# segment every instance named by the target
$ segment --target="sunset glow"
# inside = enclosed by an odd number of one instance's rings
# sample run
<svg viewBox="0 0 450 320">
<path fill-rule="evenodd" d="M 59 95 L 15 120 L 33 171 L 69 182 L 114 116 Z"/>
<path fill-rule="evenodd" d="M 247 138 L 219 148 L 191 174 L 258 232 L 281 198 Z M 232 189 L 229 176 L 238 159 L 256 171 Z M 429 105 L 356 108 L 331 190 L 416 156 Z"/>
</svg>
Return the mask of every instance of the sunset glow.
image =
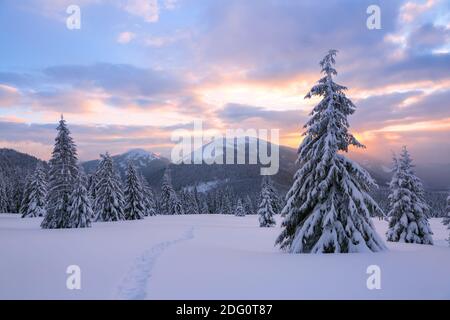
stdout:
<svg viewBox="0 0 450 320">
<path fill-rule="evenodd" d="M 351 127 L 371 156 L 389 160 L 389 151 L 400 143 L 409 144 L 420 161 L 426 145 L 438 139 L 435 152 L 448 160 L 450 153 L 450 130 L 450 56 L 447 49 L 450 45 L 449 15 L 444 14 L 447 1 L 382 1 L 383 29 L 368 31 L 361 19 L 353 16 L 359 8 L 364 15 L 367 0 L 348 3 L 349 10 L 335 10 L 340 3 L 327 4 L 327 11 L 320 4 L 310 5 L 296 1 L 287 1 L 283 6 L 261 1 L 202 1 L 178 0 L 167 6 L 161 0 L 158 9 L 149 15 L 150 7 L 121 6 L 115 1 L 81 1 L 83 23 L 80 30 L 68 30 L 65 25 L 65 9 L 69 1 L 33 0 L 26 7 L 14 1 L 1 1 L 0 24 L 3 30 L 15 23 L 17 32 L 13 34 L 3 33 L 0 38 L 7 47 L 0 51 L 0 117 L 1 147 L 13 147 L 48 160 L 55 124 L 63 112 L 80 146 L 80 157 L 87 159 L 97 157 L 99 151 L 123 152 L 133 147 L 140 147 L 167 155 L 171 146 L 170 137 L 172 130 L 188 126 L 195 120 L 203 120 L 208 129 L 223 131 L 230 127 L 280 129 L 281 144 L 296 148 L 301 140 L 302 128 L 311 109 L 318 100 L 305 100 L 304 96 L 320 77 L 318 61 L 330 46 L 339 49 L 337 82 L 349 87 L 348 95 L 357 106 L 356 114 L 350 118 Z M 333 35 L 320 33 L 316 16 L 319 11 L 328 28 L 334 29 Z M 261 22 L 260 17 L 263 13 L 268 23 Z M 46 36 L 35 37 L 36 32 Z"/>
</svg>

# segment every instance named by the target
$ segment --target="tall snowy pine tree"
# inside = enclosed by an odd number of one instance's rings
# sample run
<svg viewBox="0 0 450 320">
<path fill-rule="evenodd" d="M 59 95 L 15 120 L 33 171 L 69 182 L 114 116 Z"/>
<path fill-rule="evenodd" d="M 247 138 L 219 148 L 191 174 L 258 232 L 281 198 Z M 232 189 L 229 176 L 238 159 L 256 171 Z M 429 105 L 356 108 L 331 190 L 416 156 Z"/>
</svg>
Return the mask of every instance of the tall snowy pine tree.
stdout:
<svg viewBox="0 0 450 320">
<path fill-rule="evenodd" d="M 70 228 L 87 228 L 91 226 L 91 219 L 93 215 L 92 204 L 91 199 L 87 190 L 86 185 L 87 183 L 85 175 L 82 169 L 79 168 L 78 176 L 75 183 L 74 189 L 71 195 L 70 200 L 69 212 L 70 216 L 69 221 Z"/>
<path fill-rule="evenodd" d="M 125 219 L 124 212 L 124 198 L 120 179 L 115 171 L 113 161 L 108 152 L 104 155 L 100 155 L 102 159 L 97 170 L 96 177 L 97 175 L 96 190 L 96 197 L 94 207 L 95 221 L 117 221 Z"/>
<path fill-rule="evenodd" d="M 390 211 L 387 215 L 390 217 L 389 226 L 387 233 L 387 240 L 393 242 L 401 242 L 433 245 L 432 234 L 428 221 L 427 216 L 429 208 L 424 199 L 424 192 L 422 184 L 419 178 L 414 174 L 412 160 L 405 146 L 403 148 L 401 155 L 399 159 L 394 159 L 394 173 L 390 185 L 390 193 L 389 197 L 390 207 Z"/>
<path fill-rule="evenodd" d="M 70 228 L 70 215 L 69 211 L 70 199 L 76 179 L 78 175 L 77 156 L 76 146 L 70 134 L 70 132 L 62 115 L 57 129 L 58 133 L 55 140 L 55 144 L 51 159 L 49 163 L 50 167 L 48 177 L 47 214 L 41 224 L 41 227 L 45 229 Z"/>
<path fill-rule="evenodd" d="M 161 193 L 160 200 L 160 208 L 162 214 L 171 215 L 177 215 L 184 214 L 184 209 L 182 203 L 179 198 L 172 185 L 170 175 L 170 170 L 168 167 L 165 171 L 162 181 Z"/>
<path fill-rule="evenodd" d="M 22 214 L 22 218 L 37 217 L 44 217 L 48 211 L 46 210 L 47 204 L 47 189 L 46 176 L 43 165 L 39 162 L 34 173 L 32 177 L 31 182 L 27 187 L 28 191 L 28 195 L 24 195 L 23 203 L 27 203 L 21 208 Z"/>
<path fill-rule="evenodd" d="M 283 230 L 276 242 L 281 248 L 293 253 L 340 253 L 380 251 L 387 247 L 376 232 L 371 220 L 370 215 L 383 215 L 382 211 L 368 193 L 371 188 L 376 187 L 375 182 L 366 171 L 340 153 L 348 151 L 349 146 L 363 147 L 348 130 L 349 125 L 347 117 L 355 112 L 355 106 L 345 95 L 346 88 L 334 82 L 332 77 L 338 73 L 334 69 L 336 50 L 330 50 L 320 64 L 324 75 L 305 97 L 307 98 L 314 96 L 322 97 L 321 102 L 312 110 L 311 117 L 305 126 L 304 138 L 298 150 L 298 162 L 300 166 L 294 177 L 294 182 L 286 197 L 287 202 L 282 212 L 285 218 L 282 224 Z"/>
<path fill-rule="evenodd" d="M 144 197 L 144 190 L 135 168 L 131 162 L 128 165 L 127 171 L 125 193 L 125 218 L 128 220 L 139 220 L 144 218 L 145 214 L 146 207 L 146 203 Z"/>
</svg>

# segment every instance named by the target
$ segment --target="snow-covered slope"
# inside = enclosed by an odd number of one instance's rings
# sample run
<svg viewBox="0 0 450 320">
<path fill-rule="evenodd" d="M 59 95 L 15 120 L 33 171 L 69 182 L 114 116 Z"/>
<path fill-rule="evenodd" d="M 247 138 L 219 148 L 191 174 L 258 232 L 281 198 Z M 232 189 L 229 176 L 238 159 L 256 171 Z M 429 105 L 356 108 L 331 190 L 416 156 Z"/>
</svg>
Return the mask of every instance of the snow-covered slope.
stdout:
<svg viewBox="0 0 450 320">
<path fill-rule="evenodd" d="M 52 298 L 65 299 L 311 299 L 319 298 L 328 299 L 450 299 L 450 248 L 446 240 L 448 232 L 438 219 L 431 219 L 431 225 L 434 232 L 435 246 L 389 243 L 389 251 L 375 254 L 295 255 L 283 253 L 273 246 L 275 238 L 280 231 L 279 225 L 275 228 L 258 228 L 257 216 L 238 217 L 217 215 L 179 216 L 162 216 L 150 217 L 143 221 L 131 221 L 112 223 L 95 223 L 91 229 L 66 230 L 40 230 L 39 225 L 40 219 L 21 219 L 16 215 L 0 215 L 0 299 L 48 299 Z M 81 290 L 67 290 L 66 285 L 68 265 L 78 265 L 81 269 Z M 381 290 L 368 290 L 366 284 L 368 276 L 367 269 L 371 264 L 381 267 Z M 379 234 L 384 234 L 387 227 L 386 222 L 374 220 Z"/>
</svg>

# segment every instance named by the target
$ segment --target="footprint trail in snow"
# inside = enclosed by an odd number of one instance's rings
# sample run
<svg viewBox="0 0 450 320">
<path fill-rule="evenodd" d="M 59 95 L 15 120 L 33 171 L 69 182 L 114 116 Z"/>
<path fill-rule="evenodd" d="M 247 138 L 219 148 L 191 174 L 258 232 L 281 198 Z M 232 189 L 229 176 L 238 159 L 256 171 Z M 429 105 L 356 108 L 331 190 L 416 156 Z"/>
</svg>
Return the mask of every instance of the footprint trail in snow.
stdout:
<svg viewBox="0 0 450 320">
<path fill-rule="evenodd" d="M 190 227 L 181 238 L 173 240 L 165 241 L 155 245 L 148 250 L 144 252 L 141 256 L 137 258 L 134 264 L 122 281 L 118 289 L 116 296 L 118 299 L 131 300 L 136 300 L 145 299 L 147 292 L 147 284 L 152 275 L 152 271 L 158 258 L 167 248 L 180 242 L 189 240 L 194 238 L 194 227 Z"/>
</svg>

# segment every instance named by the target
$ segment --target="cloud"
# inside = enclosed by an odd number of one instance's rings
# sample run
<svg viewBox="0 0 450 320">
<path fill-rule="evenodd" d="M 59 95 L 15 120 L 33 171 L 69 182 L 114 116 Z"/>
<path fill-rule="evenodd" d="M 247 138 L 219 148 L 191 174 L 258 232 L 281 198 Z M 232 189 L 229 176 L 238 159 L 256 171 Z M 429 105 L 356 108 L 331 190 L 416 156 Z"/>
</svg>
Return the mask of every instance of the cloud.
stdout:
<svg viewBox="0 0 450 320">
<path fill-rule="evenodd" d="M 157 48 L 161 48 L 178 42 L 184 40 L 188 40 L 192 37 L 191 33 L 185 30 L 178 30 L 172 34 L 160 36 L 157 36 L 149 34 L 142 36 L 142 44 L 145 46 Z"/>
<path fill-rule="evenodd" d="M 304 112 L 300 112 L 296 110 L 281 111 L 273 110 L 269 110 L 261 107 L 229 103 L 220 110 L 217 111 L 217 117 L 223 121 L 228 126 L 244 128 L 248 127 L 253 128 L 265 128 L 269 129 L 274 128 L 282 128 L 286 132 L 299 129 L 303 126 L 307 118 L 307 114 Z"/>
<path fill-rule="evenodd" d="M 146 22 L 153 23 L 157 22 L 159 19 L 160 10 L 158 0 L 128 0 L 122 5 L 123 9 L 129 13 L 143 18 Z"/>
<path fill-rule="evenodd" d="M 36 82 L 37 79 L 33 76 L 29 74 L 20 73 L 14 72 L 1 72 L 0 70 L 0 83 L 6 84 L 10 86 L 22 87 L 26 86 L 27 87 L 33 86 Z"/>
<path fill-rule="evenodd" d="M 68 6 L 74 4 L 79 6 L 83 9 L 93 5 L 104 6 L 111 6 L 117 8 L 119 8 L 127 13 L 143 19 L 149 23 L 155 23 L 159 21 L 160 15 L 162 10 L 173 10 L 178 8 L 178 0 L 117 0 L 78 0 L 74 2 L 73 0 L 29 0 L 30 3 L 23 7 L 23 9 L 30 10 L 38 14 L 54 19 L 61 20 L 65 19 L 67 15 L 65 11 Z"/>
<path fill-rule="evenodd" d="M 7 85 L 1 84 L 0 85 L 0 107 L 10 107 L 14 106 L 18 102 L 20 98 L 20 94 L 18 90 L 15 88 Z"/>
<path fill-rule="evenodd" d="M 178 4 L 178 0 L 164 0 L 163 3 L 164 3 L 164 7 L 168 10 L 172 10 L 176 8 L 177 8 Z"/>
<path fill-rule="evenodd" d="M 450 29 L 443 26 L 436 26 L 430 23 L 421 26 L 417 29 L 409 36 L 407 46 L 408 44 L 409 49 L 418 54 L 429 53 L 433 53 L 434 50 L 439 48 L 444 47 L 450 43 Z"/>
<path fill-rule="evenodd" d="M 367 131 L 376 129 L 380 129 L 384 127 L 404 124 L 405 125 L 427 121 L 435 121 L 450 118 L 450 108 L 448 108 L 448 101 L 450 101 L 450 89 L 437 91 L 430 94 L 426 94 L 420 91 L 412 91 L 373 96 L 361 100 L 355 101 L 357 108 L 356 112 L 351 118 L 350 123 L 359 131 Z"/>
<path fill-rule="evenodd" d="M 131 112 L 124 119 L 133 119 L 135 113 L 145 114 L 145 111 L 156 110 L 162 111 L 161 118 L 169 114 L 173 119 L 173 114 L 179 112 L 186 115 L 204 111 L 207 107 L 189 89 L 190 83 L 184 79 L 182 74 L 176 74 L 168 71 L 137 67 L 130 65 L 101 63 L 92 65 L 63 65 L 46 68 L 40 72 L 36 71 L 32 74 L 10 73 L 0 73 L 0 107 L 8 107 L 14 104 L 22 111 L 45 112 L 67 112 L 79 115 L 83 114 L 98 117 L 100 110 L 107 111 L 114 111 L 114 115 L 110 114 L 111 119 L 118 119 L 120 110 Z"/>
<path fill-rule="evenodd" d="M 120 33 L 117 38 L 117 42 L 121 44 L 126 44 L 132 41 L 136 36 L 133 32 L 125 31 Z"/>
<path fill-rule="evenodd" d="M 274 1 L 223 1 L 217 0 L 210 8 L 204 18 L 208 31 L 199 38 L 197 50 L 203 59 L 211 63 L 224 65 L 231 68 L 245 68 L 250 76 L 270 78 L 279 74 L 296 74 L 316 70 L 319 55 L 331 48 L 344 49 L 339 59 L 347 61 L 354 61 L 356 56 L 360 57 L 363 51 L 368 58 L 379 56 L 378 42 L 384 37 L 382 33 L 369 31 L 366 26 L 366 9 L 371 1 L 328 1 L 326 5 L 319 5 L 313 1 L 285 1 L 281 4 Z M 395 18 L 398 1 L 388 1 L 383 6 L 383 32 L 395 29 Z M 318 16 L 321 22 L 317 23 Z"/>
<path fill-rule="evenodd" d="M 408 1 L 403 5 L 401 6 L 400 11 L 400 20 L 401 22 L 410 23 L 412 22 L 420 15 L 434 7 L 439 1 L 440 0 L 424 0 L 426 1 L 422 1 L 422 3 L 418 3 L 418 1 Z"/>
<path fill-rule="evenodd" d="M 131 96 L 141 95 L 146 96 L 164 94 L 174 92 L 178 92 L 183 88 L 185 84 L 183 79 L 170 72 L 152 69 L 139 68 L 131 65 L 123 64 L 98 63 L 94 65 L 68 65 L 45 68 L 44 73 L 54 82 L 67 84 L 77 88 L 101 88 L 110 93 Z"/>
</svg>

